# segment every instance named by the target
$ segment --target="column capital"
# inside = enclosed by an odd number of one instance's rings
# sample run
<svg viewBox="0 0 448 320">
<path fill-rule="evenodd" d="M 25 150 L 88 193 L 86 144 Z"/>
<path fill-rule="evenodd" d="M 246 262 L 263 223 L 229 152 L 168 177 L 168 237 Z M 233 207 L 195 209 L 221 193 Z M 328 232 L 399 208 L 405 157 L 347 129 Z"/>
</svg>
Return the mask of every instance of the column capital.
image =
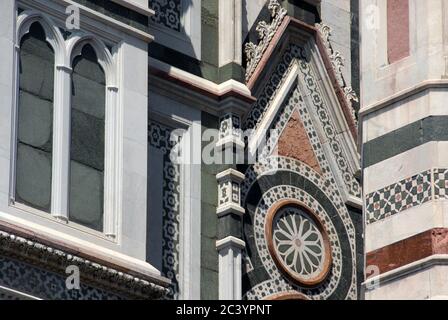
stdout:
<svg viewBox="0 0 448 320">
<path fill-rule="evenodd" d="M 240 183 L 245 179 L 245 175 L 242 173 L 234 169 L 230 168 L 217 174 L 216 177 L 218 181 L 218 183 L 226 180 L 230 180 L 235 182 Z"/>
<path fill-rule="evenodd" d="M 245 247 L 245 242 L 242 240 L 232 236 L 229 236 L 225 238 L 217 241 L 216 243 L 216 247 L 218 251 L 219 251 L 226 248 L 231 246 L 240 249 L 244 249 Z"/>
</svg>

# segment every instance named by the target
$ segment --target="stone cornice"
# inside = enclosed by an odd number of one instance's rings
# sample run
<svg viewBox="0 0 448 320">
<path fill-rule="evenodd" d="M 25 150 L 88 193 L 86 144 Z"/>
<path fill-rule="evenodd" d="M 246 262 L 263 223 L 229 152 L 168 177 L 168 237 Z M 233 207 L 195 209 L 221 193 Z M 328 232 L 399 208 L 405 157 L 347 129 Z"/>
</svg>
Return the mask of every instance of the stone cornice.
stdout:
<svg viewBox="0 0 448 320">
<path fill-rule="evenodd" d="M 397 268 L 382 274 L 372 277 L 368 278 L 362 285 L 363 290 L 366 292 L 376 289 L 378 285 L 384 286 L 388 284 L 403 278 L 411 275 L 431 268 L 437 266 L 448 266 L 448 254 L 435 254 L 430 256 L 429 256 L 422 259 Z"/>
<path fill-rule="evenodd" d="M 245 176 L 244 174 L 234 169 L 230 168 L 216 175 L 218 182 L 220 182 L 227 179 L 230 180 L 240 183 L 244 180 Z"/>
<path fill-rule="evenodd" d="M 48 244 L 46 240 L 39 241 L 36 234 L 30 233 L 23 229 L 8 225 L 2 222 L 0 225 L 0 255 L 28 263 L 50 271 L 65 275 L 66 268 L 70 265 L 75 265 L 79 267 L 81 278 L 84 283 L 110 291 L 126 298 L 135 299 L 161 299 L 166 293 L 167 282 L 135 274 L 128 270 L 124 270 L 105 261 L 98 261 L 91 257 L 88 259 L 79 254 L 74 250 L 63 248 L 56 243 L 53 245 Z"/>
<path fill-rule="evenodd" d="M 424 91 L 434 89 L 444 89 L 448 88 L 448 80 L 444 79 L 430 79 L 423 81 L 414 86 L 410 87 L 398 92 L 375 103 L 366 106 L 362 108 L 359 113 L 361 119 L 370 114 L 381 110 L 389 107 L 399 102 L 409 98 L 417 95 Z"/>
<path fill-rule="evenodd" d="M 81 19 L 84 17 L 88 17 L 92 19 L 83 19 L 83 29 L 93 33 L 115 41 L 119 41 L 116 35 L 116 30 L 118 30 L 148 43 L 153 41 L 154 37 L 146 31 L 142 30 L 92 9 L 72 0 L 54 0 L 50 2 L 42 0 L 21 0 L 21 4 L 26 8 L 37 10 L 56 18 L 61 21 L 65 21 L 66 15 L 64 11 L 60 11 L 61 6 L 64 8 L 73 5 L 80 8 Z M 104 28 L 100 23 L 101 23 L 111 28 Z M 147 12 L 146 17 L 151 13 Z"/>
<path fill-rule="evenodd" d="M 229 236 L 216 242 L 216 247 L 218 251 L 222 249 L 227 247 L 232 246 L 242 249 L 246 248 L 245 247 L 245 242 L 242 240 L 232 236 Z"/>
<path fill-rule="evenodd" d="M 172 99 L 178 98 L 181 102 L 191 101 L 191 105 L 195 106 L 205 111 L 215 115 L 219 115 L 228 110 L 229 101 L 232 108 L 239 109 L 234 111 L 239 114 L 243 114 L 256 100 L 251 94 L 250 90 L 243 84 L 234 80 L 229 80 L 221 84 L 217 84 L 188 72 L 169 65 L 156 59 L 149 57 L 149 76 L 150 90 L 157 90 L 168 96 Z"/>
</svg>

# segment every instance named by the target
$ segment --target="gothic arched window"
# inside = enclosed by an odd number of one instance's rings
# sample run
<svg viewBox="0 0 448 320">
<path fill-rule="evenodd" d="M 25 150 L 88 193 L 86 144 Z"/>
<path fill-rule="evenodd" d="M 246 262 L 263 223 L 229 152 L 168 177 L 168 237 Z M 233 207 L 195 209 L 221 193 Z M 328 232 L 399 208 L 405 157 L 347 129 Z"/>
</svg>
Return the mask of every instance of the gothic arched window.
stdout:
<svg viewBox="0 0 448 320">
<path fill-rule="evenodd" d="M 94 49 L 90 44 L 86 44 L 82 47 L 81 54 L 75 57 L 72 64 L 73 73 L 72 80 L 71 123 L 70 168 L 69 220 L 99 231 L 103 231 L 104 185 L 105 150 L 105 114 L 106 86 L 105 73 L 99 63 Z"/>
<path fill-rule="evenodd" d="M 40 23 L 34 22 L 30 27 L 28 33 L 22 37 L 20 45 L 19 63 L 19 82 L 17 147 L 16 170 L 15 201 L 43 211 L 50 212 L 51 208 L 53 129 L 54 69 L 55 54 L 51 46 L 46 40 L 46 34 Z"/>
</svg>

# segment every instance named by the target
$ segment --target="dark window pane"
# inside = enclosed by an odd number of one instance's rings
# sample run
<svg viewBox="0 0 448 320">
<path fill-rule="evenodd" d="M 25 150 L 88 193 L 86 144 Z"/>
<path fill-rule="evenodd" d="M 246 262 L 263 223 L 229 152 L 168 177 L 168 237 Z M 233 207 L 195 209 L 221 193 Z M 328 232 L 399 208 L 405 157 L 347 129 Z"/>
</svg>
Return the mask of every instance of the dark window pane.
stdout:
<svg viewBox="0 0 448 320">
<path fill-rule="evenodd" d="M 72 87 L 71 128 L 71 137 L 70 186 L 70 220 L 99 231 L 103 231 L 104 175 L 105 104 L 105 77 L 104 72 L 98 63 L 96 55 L 91 45 L 85 45 L 80 56 L 76 57 L 73 64 Z"/>
<path fill-rule="evenodd" d="M 51 207 L 52 154 L 53 108 L 54 62 L 54 52 L 45 39 L 45 32 L 39 23 L 34 23 L 30 28 L 30 32 L 22 38 L 20 54 L 18 115 L 18 130 L 15 198 L 17 202 L 25 204 L 50 213 Z"/>
</svg>

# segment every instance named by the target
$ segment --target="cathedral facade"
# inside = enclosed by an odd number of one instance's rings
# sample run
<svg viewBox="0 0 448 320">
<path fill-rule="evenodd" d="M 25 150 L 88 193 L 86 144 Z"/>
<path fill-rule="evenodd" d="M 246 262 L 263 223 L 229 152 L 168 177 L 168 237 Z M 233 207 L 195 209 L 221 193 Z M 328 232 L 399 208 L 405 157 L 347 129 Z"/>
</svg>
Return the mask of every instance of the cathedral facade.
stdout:
<svg viewBox="0 0 448 320">
<path fill-rule="evenodd" d="M 447 4 L 442 0 L 5 0 L 0 3 L 0 232 L 0 299 L 99 300 L 147 299 L 262 300 L 429 299 L 447 297 L 445 208 L 448 187 L 444 148 L 447 119 L 442 105 L 448 71 L 446 48 Z"/>
</svg>

